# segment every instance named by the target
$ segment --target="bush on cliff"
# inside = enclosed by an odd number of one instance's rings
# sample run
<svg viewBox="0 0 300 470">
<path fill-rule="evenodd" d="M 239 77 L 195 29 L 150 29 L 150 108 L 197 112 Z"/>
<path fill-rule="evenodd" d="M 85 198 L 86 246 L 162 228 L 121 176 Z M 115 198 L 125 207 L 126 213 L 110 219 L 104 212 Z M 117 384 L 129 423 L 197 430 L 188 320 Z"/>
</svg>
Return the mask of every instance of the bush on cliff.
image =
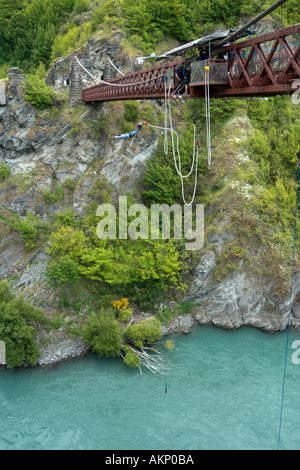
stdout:
<svg viewBox="0 0 300 470">
<path fill-rule="evenodd" d="M 44 322 L 45 319 L 43 311 L 34 307 L 24 300 L 21 296 L 17 297 L 11 292 L 8 282 L 4 280 L 0 282 L 0 339 L 5 343 L 6 349 L 6 362 L 9 367 L 17 367 L 21 366 L 25 363 L 32 365 L 36 365 L 40 352 L 35 340 L 36 332 L 33 322 Z"/>
<path fill-rule="evenodd" d="M 26 100 L 30 102 L 34 106 L 40 109 L 43 109 L 52 106 L 53 101 L 54 97 L 54 90 L 51 88 L 46 86 L 45 82 L 36 75 L 28 75 L 26 79 L 25 86 L 25 96 Z"/>
</svg>

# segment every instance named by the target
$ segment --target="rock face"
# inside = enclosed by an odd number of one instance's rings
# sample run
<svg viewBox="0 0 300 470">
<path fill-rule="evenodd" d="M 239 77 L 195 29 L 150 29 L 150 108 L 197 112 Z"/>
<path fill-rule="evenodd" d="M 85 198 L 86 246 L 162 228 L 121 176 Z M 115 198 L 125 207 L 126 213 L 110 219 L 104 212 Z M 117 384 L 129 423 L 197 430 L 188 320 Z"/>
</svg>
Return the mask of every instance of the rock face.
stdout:
<svg viewBox="0 0 300 470">
<path fill-rule="evenodd" d="M 126 38 L 125 34 L 120 32 L 116 32 L 108 39 L 105 35 L 100 33 L 92 37 L 84 48 L 76 52 L 78 58 L 83 66 L 90 74 L 98 79 L 105 80 L 109 80 L 116 77 L 118 74 L 117 70 L 111 65 L 107 58 L 109 57 L 117 69 L 127 73 L 136 71 L 140 67 L 135 60 L 130 57 L 125 49 L 122 45 L 122 41 Z M 98 82 L 82 70 L 74 58 L 74 54 L 67 57 L 57 59 L 47 76 L 45 83 L 59 89 L 71 89 L 71 93 L 77 94 L 76 85 L 80 80 L 84 87 L 96 85 Z M 80 98 L 80 94 L 75 97 L 74 95 L 70 98 Z M 82 73 L 79 75 L 80 69 Z"/>
<path fill-rule="evenodd" d="M 255 276 L 250 276 L 243 271 L 235 273 L 217 285 L 212 276 L 213 270 L 216 264 L 214 252 L 208 252 L 202 259 L 196 269 L 195 276 L 190 289 L 187 299 L 196 303 L 200 303 L 202 307 L 198 307 L 194 317 L 198 324 L 203 325 L 213 325 L 227 329 L 234 329 L 243 326 L 251 326 L 260 328 L 266 331 L 273 332 L 286 329 L 289 311 L 289 298 L 283 299 L 276 298 L 274 295 L 274 285 L 266 283 L 262 285 Z M 298 320 L 292 316 L 292 325 L 299 328 L 299 318 Z"/>
<path fill-rule="evenodd" d="M 25 192 L 18 191 L 18 197 L 13 198 L 6 188 L 0 196 L 8 208 L 23 216 L 29 211 L 45 216 L 46 212 L 41 197 L 43 191 L 53 191 L 58 184 L 64 184 L 66 180 L 73 180 L 74 186 L 73 201 L 68 202 L 69 208 L 79 213 L 83 212 L 86 205 L 91 202 L 88 191 L 98 179 L 100 175 L 104 175 L 116 191 L 130 191 L 136 186 L 136 180 L 143 171 L 147 161 L 151 156 L 153 148 L 152 137 L 143 137 L 126 143 L 113 140 L 106 132 L 100 131 L 91 135 L 90 129 L 86 125 L 86 132 L 78 132 L 79 121 L 66 118 L 61 114 L 58 119 L 51 116 L 51 113 L 38 111 L 29 103 L 24 100 L 23 95 L 24 76 L 19 69 L 10 69 L 7 94 L 8 98 L 7 106 L 0 108 L 0 162 L 4 162 L 11 168 L 13 175 L 20 175 L 21 180 L 35 172 L 34 185 Z M 100 107 L 91 107 L 81 108 L 80 119 L 81 123 L 89 122 L 96 127 L 105 114 Z M 50 212 L 62 209 L 63 205 L 57 204 L 55 208 L 48 207 Z M 73 105 L 78 104 L 78 96 L 73 95 Z M 51 77 L 56 84 L 55 74 Z M 90 171 L 93 164 L 94 170 Z"/>
<path fill-rule="evenodd" d="M 229 203 L 225 210 L 220 213 L 215 231 L 208 232 L 206 245 L 201 252 L 201 259 L 193 273 L 193 278 L 185 300 L 195 303 L 194 318 L 195 322 L 200 325 L 214 325 L 226 329 L 233 329 L 245 326 L 250 326 L 259 328 L 269 332 L 281 331 L 285 329 L 289 320 L 291 325 L 296 328 L 300 327 L 299 309 L 297 307 L 297 297 L 300 291 L 300 276 L 296 269 L 294 271 L 292 297 L 292 303 L 296 304 L 290 312 L 290 273 L 286 270 L 284 274 L 286 287 L 282 290 L 287 294 L 279 295 L 274 276 L 260 275 L 259 270 L 247 269 L 246 264 L 242 257 L 236 257 L 237 263 L 234 269 L 220 280 L 216 280 L 215 271 L 218 264 L 226 254 L 226 244 L 233 241 L 235 235 L 231 227 L 231 208 Z M 233 176 L 235 168 L 250 162 L 248 155 L 243 144 L 251 131 L 250 123 L 246 118 L 241 116 L 232 118 L 225 126 L 226 143 L 230 151 L 222 154 L 222 162 L 229 172 L 227 183 L 227 187 L 233 189 L 238 196 L 239 201 L 243 201 L 244 207 L 247 207 L 248 202 L 251 198 L 251 187 Z M 254 255 L 250 237 L 248 243 L 249 256 Z M 215 152 L 217 156 L 220 152 L 217 145 Z M 242 219 L 238 221 L 240 225 L 244 223 Z M 264 246 L 260 246 L 259 251 L 264 250 Z M 277 270 L 284 268 L 278 266 Z M 216 160 L 215 166 L 219 165 Z M 226 148 L 223 141 L 222 146 Z"/>
<path fill-rule="evenodd" d="M 85 354 L 87 350 L 87 347 L 77 339 L 73 339 L 69 338 L 68 339 L 62 338 L 60 340 L 56 340 L 52 342 L 47 346 L 43 348 L 37 364 L 40 366 L 50 366 L 61 362 L 70 359 L 79 357 Z"/>
</svg>

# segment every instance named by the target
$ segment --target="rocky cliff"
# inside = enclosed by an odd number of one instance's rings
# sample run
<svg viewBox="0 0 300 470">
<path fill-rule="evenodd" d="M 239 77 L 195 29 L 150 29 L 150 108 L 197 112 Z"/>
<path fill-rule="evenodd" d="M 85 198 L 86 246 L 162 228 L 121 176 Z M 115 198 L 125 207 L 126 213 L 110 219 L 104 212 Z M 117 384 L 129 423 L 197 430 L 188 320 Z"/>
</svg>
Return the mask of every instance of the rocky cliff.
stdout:
<svg viewBox="0 0 300 470">
<path fill-rule="evenodd" d="M 11 177 L 0 184 L 0 201 L 2 209 L 22 217 L 29 213 L 40 216 L 45 221 L 53 214 L 69 209 L 82 216 L 92 202 L 101 203 L 101 192 L 97 191 L 97 184 L 100 179 L 113 196 L 135 190 L 137 181 L 153 151 L 153 136 L 149 133 L 142 134 L 137 140 L 115 142 L 110 137 L 115 125 L 110 119 L 112 115 L 119 116 L 124 110 L 119 103 L 87 107 L 79 102 L 74 89 L 74 65 L 73 56 L 57 60 L 48 75 L 47 83 L 61 90 L 71 91 L 71 107 L 60 105 L 50 110 L 39 111 L 24 99 L 24 76 L 19 69 L 9 69 L 6 106 L 0 106 L 0 162 L 5 162 L 11 169 Z M 273 275 L 265 275 L 248 264 L 242 252 L 235 252 L 234 269 L 222 270 L 222 276 L 216 276 L 217 269 L 227 255 L 226 249 L 235 237 L 234 214 L 234 201 L 238 200 L 246 214 L 251 192 L 240 181 L 236 170 L 249 159 L 243 144 L 251 128 L 249 121 L 241 114 L 231 119 L 220 138 L 214 143 L 213 164 L 210 180 L 217 179 L 226 167 L 224 182 L 228 196 L 227 202 L 213 201 L 204 208 L 208 214 L 215 210 L 218 214 L 214 221 L 214 226 L 207 227 L 205 245 L 198 257 L 197 266 L 192 272 L 185 300 L 195 305 L 188 314 L 176 317 L 165 329 L 165 333 L 187 332 L 196 325 L 210 324 L 227 329 L 238 328 L 245 325 L 261 328 L 267 331 L 283 330 L 286 326 L 289 310 L 289 287 L 290 273 L 287 269 L 289 260 L 285 267 L 278 267 L 287 281 L 280 294 Z M 34 250 L 28 251 L 16 233 L 8 228 L 0 219 L 0 277 L 9 279 L 16 289 L 23 292 L 26 298 L 50 314 L 58 300 L 56 291 L 46 283 L 45 271 L 50 258 L 41 242 Z M 108 54 L 121 69 L 134 70 L 134 64 L 122 47 L 122 35 L 117 34 L 112 40 L 98 36 L 91 39 L 85 49 L 80 52 L 81 61 L 95 75 L 110 79 L 115 73 L 105 59 Z M 68 337 L 64 330 L 51 335 L 40 359 L 40 364 L 47 364 L 84 353 L 85 348 L 80 341 Z M 293 294 L 293 306 L 291 322 L 294 327 L 300 328 L 300 316 L 297 296 L 300 289 L 300 276 L 296 273 Z M 259 257 L 260 250 L 266 250 L 264 246 L 252 247 L 249 240 L 248 256 Z M 85 75 L 77 76 L 76 87 L 81 81 L 84 86 L 93 84 Z M 42 344 L 45 331 L 39 331 L 39 340 Z M 64 189 L 62 197 L 57 197 L 59 187 Z"/>
</svg>

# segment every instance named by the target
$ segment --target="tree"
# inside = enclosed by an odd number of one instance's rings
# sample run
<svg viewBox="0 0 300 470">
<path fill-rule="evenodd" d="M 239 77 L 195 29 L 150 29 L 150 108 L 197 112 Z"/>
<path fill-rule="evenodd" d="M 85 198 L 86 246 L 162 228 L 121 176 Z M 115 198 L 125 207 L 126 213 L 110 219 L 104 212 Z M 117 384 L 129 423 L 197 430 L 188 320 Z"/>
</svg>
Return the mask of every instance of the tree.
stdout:
<svg viewBox="0 0 300 470">
<path fill-rule="evenodd" d="M 80 278 L 78 267 L 77 263 L 71 259 L 68 255 L 60 257 L 62 258 L 57 262 L 53 261 L 47 269 L 47 275 L 50 285 L 55 286 L 59 286 L 74 285 Z"/>
<path fill-rule="evenodd" d="M 138 347 L 142 347 L 144 342 L 151 344 L 161 339 L 162 337 L 162 331 L 160 322 L 153 317 L 141 321 L 136 324 L 128 326 L 125 333 L 126 337 L 128 341 L 133 342 L 134 345 Z"/>
<path fill-rule="evenodd" d="M 30 102 L 34 106 L 40 109 L 43 109 L 52 106 L 54 95 L 54 91 L 51 87 L 47 87 L 44 81 L 36 75 L 30 75 L 26 77 L 25 90 L 25 96 L 26 100 Z"/>
<path fill-rule="evenodd" d="M 88 319 L 86 324 L 82 329 L 84 341 L 92 347 L 92 350 L 105 357 L 114 357 L 118 356 L 122 348 L 123 340 L 121 325 L 115 320 L 114 313 L 110 311 L 101 312 L 97 315 L 96 313 L 92 313 Z"/>
<path fill-rule="evenodd" d="M 29 323 L 36 322 L 46 322 L 43 311 L 34 307 L 24 300 L 21 296 L 17 297 L 11 292 L 7 281 L 0 281 L 0 337 L 6 346 L 6 362 L 9 367 L 17 367 L 21 366 L 25 363 L 32 365 L 36 365 L 40 351 L 35 341 L 36 335 L 35 327 Z"/>
<path fill-rule="evenodd" d="M 40 26 L 39 26 L 34 40 L 32 46 L 32 66 L 39 66 L 40 62 L 44 63 L 48 65 L 50 60 L 51 52 L 52 47 L 56 36 L 55 27 L 53 24 L 49 24 L 46 29 Z"/>
<path fill-rule="evenodd" d="M 113 357 L 120 356 L 126 365 L 132 368 L 138 367 L 142 375 L 141 365 L 146 366 L 152 373 L 161 373 L 166 370 L 166 366 L 163 362 L 161 354 L 158 348 L 149 347 L 149 344 L 161 339 L 162 333 L 160 322 L 154 318 L 147 319 L 134 325 L 129 324 L 124 331 L 122 326 L 116 319 L 112 310 L 100 311 L 99 314 L 92 313 L 82 328 L 82 334 L 84 342 L 91 346 L 92 350 L 104 357 Z"/>
<path fill-rule="evenodd" d="M 10 177 L 11 171 L 10 167 L 6 164 L 2 162 L 0 164 L 0 181 L 3 181 Z"/>
<path fill-rule="evenodd" d="M 48 250 L 54 257 L 59 259 L 62 256 L 67 254 L 73 261 L 79 262 L 84 254 L 86 253 L 88 240 L 84 234 L 81 230 L 76 230 L 73 228 L 68 226 L 66 227 L 62 226 L 58 231 L 51 234 L 50 240 L 50 244 Z"/>
<path fill-rule="evenodd" d="M 75 0 L 74 8 L 73 9 L 75 13 L 82 13 L 89 10 L 90 6 L 89 4 L 89 0 Z"/>
</svg>

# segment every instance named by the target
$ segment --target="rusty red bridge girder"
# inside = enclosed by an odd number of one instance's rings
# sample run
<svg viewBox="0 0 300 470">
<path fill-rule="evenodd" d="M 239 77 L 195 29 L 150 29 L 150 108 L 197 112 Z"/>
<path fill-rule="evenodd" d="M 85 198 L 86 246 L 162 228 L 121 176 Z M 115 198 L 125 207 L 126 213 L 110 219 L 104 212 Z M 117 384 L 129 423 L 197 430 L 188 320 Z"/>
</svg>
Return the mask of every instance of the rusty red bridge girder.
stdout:
<svg viewBox="0 0 300 470">
<path fill-rule="evenodd" d="M 300 23 L 260 36 L 256 37 L 224 47 L 212 51 L 212 58 L 207 62 L 193 61 L 189 97 L 194 98 L 205 97 L 204 67 L 208 64 L 210 69 L 210 97 L 236 97 L 269 96 L 283 94 L 292 94 L 295 90 L 295 81 L 300 79 Z M 173 78 L 171 92 L 171 97 L 178 84 L 175 78 L 175 70 L 182 59 L 129 74 L 110 80 L 108 84 L 100 83 L 94 86 L 83 89 L 82 98 L 85 103 L 117 100 L 163 98 L 165 94 L 165 86 L 164 77 Z M 227 60 L 219 59 L 225 55 Z"/>
</svg>

